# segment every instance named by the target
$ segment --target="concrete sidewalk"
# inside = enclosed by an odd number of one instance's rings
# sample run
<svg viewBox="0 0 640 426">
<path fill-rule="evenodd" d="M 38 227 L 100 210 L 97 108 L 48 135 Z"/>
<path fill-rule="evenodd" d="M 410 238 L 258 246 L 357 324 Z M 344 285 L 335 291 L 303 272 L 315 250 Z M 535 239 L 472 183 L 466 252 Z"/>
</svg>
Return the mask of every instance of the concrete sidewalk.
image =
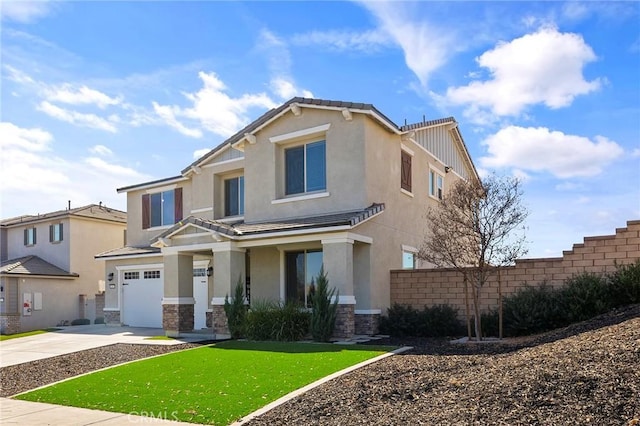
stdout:
<svg viewBox="0 0 640 426">
<path fill-rule="evenodd" d="M 69 426 L 84 425 L 128 425 L 137 424 L 172 425 L 193 425 L 193 423 L 188 423 L 173 421 L 173 414 L 169 412 L 149 413 L 137 413 L 125 414 L 63 406 L 34 402 L 23 401 L 4 398 L 0 398 L 0 425 L 28 425 L 32 426 L 43 425 Z"/>
<path fill-rule="evenodd" d="M 204 330 L 194 333 L 189 333 L 180 338 L 167 340 L 148 340 L 148 337 L 163 336 L 165 332 L 161 329 L 133 327 L 107 326 L 102 324 L 100 325 L 93 325 L 65 327 L 58 331 L 45 333 L 32 336 L 16 338 L 0 342 L 0 367 L 8 366 L 42 359 L 55 356 L 99 347 L 119 343 L 145 344 L 160 345 L 173 345 L 188 342 L 192 342 L 215 339 L 211 330 Z"/>
</svg>

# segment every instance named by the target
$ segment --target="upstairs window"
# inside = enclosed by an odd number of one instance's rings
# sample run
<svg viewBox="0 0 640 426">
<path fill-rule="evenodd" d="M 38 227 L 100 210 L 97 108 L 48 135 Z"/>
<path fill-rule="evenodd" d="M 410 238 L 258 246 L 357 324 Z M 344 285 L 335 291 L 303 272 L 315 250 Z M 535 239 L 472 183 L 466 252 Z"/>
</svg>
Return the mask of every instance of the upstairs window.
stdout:
<svg viewBox="0 0 640 426">
<path fill-rule="evenodd" d="M 401 152 L 401 189 L 406 190 L 404 191 L 412 192 L 412 158 L 411 154 L 403 150 Z"/>
<path fill-rule="evenodd" d="M 63 224 L 61 223 L 57 223 L 59 224 L 54 224 L 49 226 L 49 241 L 53 243 L 63 241 Z"/>
<path fill-rule="evenodd" d="M 442 201 L 443 195 L 443 184 L 444 180 L 443 176 L 433 170 L 430 170 L 429 175 L 429 195 L 438 199 Z"/>
<path fill-rule="evenodd" d="M 285 194 L 290 195 L 325 190 L 326 188 L 326 153 L 325 140 L 285 149 Z"/>
<path fill-rule="evenodd" d="M 182 219 L 182 188 L 175 189 L 151 194 L 144 194 L 142 197 L 142 219 L 143 229 L 147 229 L 153 227 L 172 225 Z"/>
<path fill-rule="evenodd" d="M 225 180 L 224 183 L 225 209 L 225 216 L 236 216 L 244 214 L 244 176 L 234 178 Z"/>
<path fill-rule="evenodd" d="M 32 246 L 36 244 L 36 229 L 37 228 L 33 227 L 32 228 L 28 228 L 24 230 L 24 245 L 27 246 Z"/>
</svg>

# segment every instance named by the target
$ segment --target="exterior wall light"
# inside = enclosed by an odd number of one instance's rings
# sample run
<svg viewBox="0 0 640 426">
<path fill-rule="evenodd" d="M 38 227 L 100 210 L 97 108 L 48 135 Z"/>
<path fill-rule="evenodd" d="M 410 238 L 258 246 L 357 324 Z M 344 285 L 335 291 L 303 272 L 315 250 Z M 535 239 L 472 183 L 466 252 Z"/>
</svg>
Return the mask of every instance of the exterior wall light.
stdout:
<svg viewBox="0 0 640 426">
<path fill-rule="evenodd" d="M 213 274 L 213 267 L 211 266 L 209 266 L 206 271 L 206 273 L 207 277 L 211 277 Z"/>
</svg>

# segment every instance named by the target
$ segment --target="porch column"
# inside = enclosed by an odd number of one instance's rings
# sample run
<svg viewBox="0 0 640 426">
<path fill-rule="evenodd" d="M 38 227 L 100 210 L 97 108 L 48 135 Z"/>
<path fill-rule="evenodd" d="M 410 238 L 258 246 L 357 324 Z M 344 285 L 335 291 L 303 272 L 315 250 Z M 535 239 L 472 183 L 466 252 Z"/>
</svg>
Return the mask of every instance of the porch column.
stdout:
<svg viewBox="0 0 640 426">
<path fill-rule="evenodd" d="M 163 328 L 167 336 L 176 337 L 181 333 L 189 332 L 193 331 L 194 325 L 194 305 L 195 301 L 193 297 L 193 258 L 192 254 L 176 253 L 164 254 L 164 296 L 162 301 L 163 321 Z"/>
<path fill-rule="evenodd" d="M 353 336 L 355 331 L 354 312 L 356 300 L 354 295 L 353 266 L 353 250 L 354 240 L 346 238 L 322 239 L 323 251 L 323 261 L 324 267 L 329 283 L 329 287 L 335 287 L 339 294 L 337 315 L 334 333 L 334 337 L 341 338 L 349 338 Z"/>
<path fill-rule="evenodd" d="M 229 335 L 227 319 L 224 309 L 225 296 L 233 297 L 236 283 L 240 280 L 243 286 L 245 282 L 245 249 L 240 249 L 229 244 L 225 249 L 221 250 L 214 249 L 213 264 L 214 271 L 213 278 L 213 296 L 211 300 L 212 310 L 212 319 L 213 333 Z"/>
</svg>

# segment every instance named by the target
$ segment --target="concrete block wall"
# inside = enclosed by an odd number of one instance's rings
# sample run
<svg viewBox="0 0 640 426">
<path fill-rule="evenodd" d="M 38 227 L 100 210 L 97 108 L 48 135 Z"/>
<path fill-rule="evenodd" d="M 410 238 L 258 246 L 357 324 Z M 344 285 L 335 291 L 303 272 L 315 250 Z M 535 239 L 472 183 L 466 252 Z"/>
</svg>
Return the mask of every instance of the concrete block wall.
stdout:
<svg viewBox="0 0 640 426">
<path fill-rule="evenodd" d="M 640 258 L 640 220 L 628 221 L 626 227 L 616 229 L 616 235 L 585 237 L 583 243 L 575 244 L 571 250 L 564 251 L 562 257 L 529 259 L 518 260 L 514 266 L 502 268 L 501 273 L 502 294 L 506 297 L 526 285 L 537 285 L 543 282 L 553 286 L 560 286 L 567 279 L 576 274 L 584 272 L 602 273 L 615 271 L 617 265 L 632 263 Z M 440 304 L 446 304 L 457 308 L 460 316 L 465 316 L 465 298 L 463 274 L 453 269 L 442 269 L 392 270 L 390 280 L 391 304 L 409 305 L 419 309 Z M 498 275 L 492 275 L 481 291 L 480 304 L 482 310 L 498 307 Z"/>
</svg>

